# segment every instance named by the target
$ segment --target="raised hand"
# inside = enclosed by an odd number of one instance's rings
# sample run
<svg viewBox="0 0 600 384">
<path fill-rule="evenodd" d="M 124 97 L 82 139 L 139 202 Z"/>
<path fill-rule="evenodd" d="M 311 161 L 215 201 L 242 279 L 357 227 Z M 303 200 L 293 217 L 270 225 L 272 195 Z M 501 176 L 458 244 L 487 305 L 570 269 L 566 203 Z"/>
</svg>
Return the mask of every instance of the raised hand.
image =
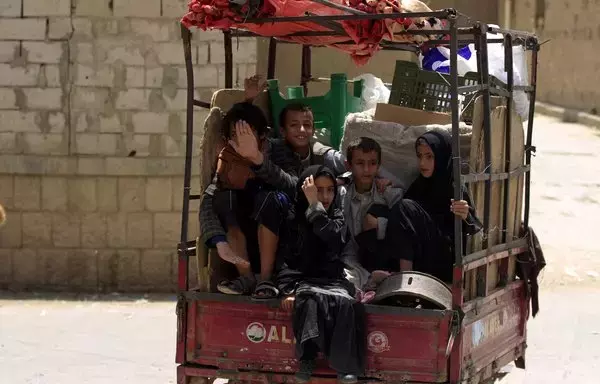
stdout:
<svg viewBox="0 0 600 384">
<path fill-rule="evenodd" d="M 228 142 L 238 154 L 257 165 L 262 164 L 263 160 L 263 155 L 259 147 L 256 136 L 248 123 L 242 120 L 235 123 L 235 137 Z"/>
</svg>

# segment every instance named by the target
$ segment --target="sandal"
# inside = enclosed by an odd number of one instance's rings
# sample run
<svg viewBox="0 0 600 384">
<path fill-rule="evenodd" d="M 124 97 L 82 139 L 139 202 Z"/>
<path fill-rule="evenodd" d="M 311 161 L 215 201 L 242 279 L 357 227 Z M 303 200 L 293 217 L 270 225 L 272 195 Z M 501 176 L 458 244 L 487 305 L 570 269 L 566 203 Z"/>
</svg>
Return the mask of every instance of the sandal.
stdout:
<svg viewBox="0 0 600 384">
<path fill-rule="evenodd" d="M 268 280 L 264 280 L 259 282 L 254 291 L 252 295 L 252 301 L 266 301 L 270 300 L 275 299 L 279 296 L 279 290 L 272 281 Z"/>
<path fill-rule="evenodd" d="M 238 278 L 231 280 L 224 280 L 220 282 L 217 286 L 217 290 L 222 293 L 230 295 L 249 295 L 253 292 L 256 282 L 253 277 L 247 276 L 239 276 Z"/>
</svg>

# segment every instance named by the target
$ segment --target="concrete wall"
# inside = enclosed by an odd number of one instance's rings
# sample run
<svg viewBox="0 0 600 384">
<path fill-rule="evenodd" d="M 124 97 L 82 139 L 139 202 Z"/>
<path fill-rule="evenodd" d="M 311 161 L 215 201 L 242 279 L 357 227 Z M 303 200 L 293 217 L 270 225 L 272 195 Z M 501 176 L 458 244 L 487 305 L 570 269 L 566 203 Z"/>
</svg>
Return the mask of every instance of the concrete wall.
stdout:
<svg viewBox="0 0 600 384">
<path fill-rule="evenodd" d="M 539 62 L 538 100 L 570 108 L 596 113 L 600 110 L 600 53 L 598 49 L 600 45 L 600 1 L 582 0 L 563 1 L 537 0 L 516 0 L 513 15 L 514 27 L 537 32 L 541 41 L 550 40 L 541 47 Z"/>
<path fill-rule="evenodd" d="M 187 0 L 0 0 L 0 201 L 7 209 L 8 221 L 0 231 L 0 288 L 34 288 L 96 291 L 116 290 L 174 290 L 176 277 L 176 256 L 174 250 L 179 237 L 184 147 L 186 80 L 178 21 L 186 9 Z M 198 95 L 208 101 L 214 89 L 224 85 L 223 55 L 221 33 L 199 33 L 194 38 L 193 56 Z M 236 43 L 234 82 L 255 71 L 256 42 L 252 39 Z M 197 202 L 192 202 L 190 235 L 197 234 Z M 196 127 L 199 133 L 205 113 L 200 110 L 196 114 Z"/>
</svg>

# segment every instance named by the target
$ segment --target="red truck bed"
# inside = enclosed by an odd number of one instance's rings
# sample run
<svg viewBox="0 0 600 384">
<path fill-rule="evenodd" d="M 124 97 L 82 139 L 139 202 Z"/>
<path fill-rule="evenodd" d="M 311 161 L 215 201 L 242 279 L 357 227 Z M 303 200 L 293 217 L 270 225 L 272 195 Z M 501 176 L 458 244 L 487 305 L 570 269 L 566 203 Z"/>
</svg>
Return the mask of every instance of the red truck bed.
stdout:
<svg viewBox="0 0 600 384">
<path fill-rule="evenodd" d="M 252 382 L 292 382 L 297 366 L 294 353 L 290 314 L 276 307 L 252 302 L 246 297 L 235 297 L 212 293 L 188 292 L 188 307 L 185 360 L 179 368 L 178 376 L 222 377 Z M 367 305 L 368 319 L 367 343 L 368 347 L 367 377 L 377 380 L 392 382 L 444 383 L 449 381 L 449 342 L 456 311 L 427 310 Z M 516 282 L 474 305 L 466 302 L 462 336 L 455 344 L 462 352 L 462 377 L 486 378 L 502 366 L 522 355 L 525 336 L 523 330 L 527 314 L 523 284 Z M 335 375 L 322 359 L 312 383 L 325 382 L 335 379 Z"/>
</svg>

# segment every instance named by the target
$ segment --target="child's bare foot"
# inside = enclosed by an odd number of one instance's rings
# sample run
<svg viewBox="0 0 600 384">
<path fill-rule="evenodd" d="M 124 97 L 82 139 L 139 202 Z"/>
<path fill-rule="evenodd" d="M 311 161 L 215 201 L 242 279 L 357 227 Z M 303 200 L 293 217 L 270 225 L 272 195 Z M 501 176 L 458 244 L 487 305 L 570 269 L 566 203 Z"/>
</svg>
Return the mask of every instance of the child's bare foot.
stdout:
<svg viewBox="0 0 600 384">
<path fill-rule="evenodd" d="M 249 267 L 250 265 L 249 261 L 239 256 L 235 253 L 227 242 L 221 242 L 216 245 L 219 256 L 224 260 L 238 266 L 243 267 Z"/>
<path fill-rule="evenodd" d="M 288 296 L 282 300 L 280 305 L 281 307 L 281 309 L 288 311 L 292 311 L 294 307 L 295 296 Z"/>
</svg>

